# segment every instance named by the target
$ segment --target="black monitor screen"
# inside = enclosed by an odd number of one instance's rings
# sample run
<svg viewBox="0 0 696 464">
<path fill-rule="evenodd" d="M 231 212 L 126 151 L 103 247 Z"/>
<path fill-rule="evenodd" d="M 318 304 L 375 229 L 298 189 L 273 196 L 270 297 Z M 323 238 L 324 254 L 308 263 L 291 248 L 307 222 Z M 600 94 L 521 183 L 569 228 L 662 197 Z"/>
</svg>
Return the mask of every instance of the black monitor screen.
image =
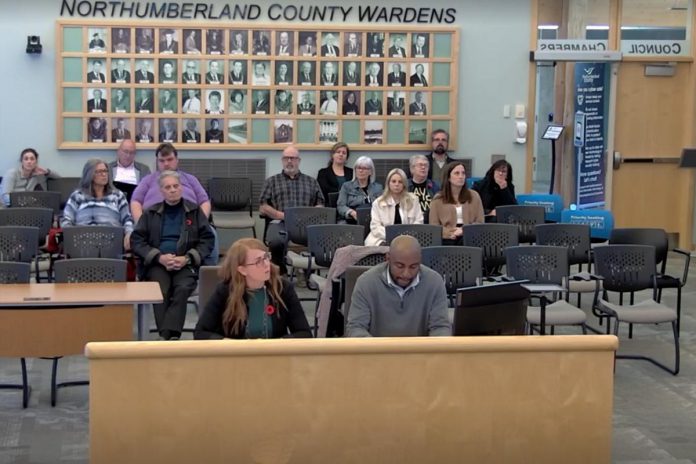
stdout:
<svg viewBox="0 0 696 464">
<path fill-rule="evenodd" d="M 453 328 L 453 335 L 457 336 L 468 335 L 523 335 L 525 326 L 528 301 L 530 292 L 521 286 L 519 281 L 464 288 L 457 290 L 457 304 L 455 308 Z"/>
</svg>

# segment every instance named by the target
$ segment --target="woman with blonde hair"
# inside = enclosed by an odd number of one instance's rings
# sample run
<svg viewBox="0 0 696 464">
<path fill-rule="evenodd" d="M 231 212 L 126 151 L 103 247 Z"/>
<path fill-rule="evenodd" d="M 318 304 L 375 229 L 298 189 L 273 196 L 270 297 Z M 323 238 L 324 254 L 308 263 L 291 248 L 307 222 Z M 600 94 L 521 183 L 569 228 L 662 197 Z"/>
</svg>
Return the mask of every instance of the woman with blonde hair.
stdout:
<svg viewBox="0 0 696 464">
<path fill-rule="evenodd" d="M 259 240 L 251 238 L 236 240 L 228 250 L 220 271 L 221 282 L 217 285 L 215 290 L 202 312 L 194 333 L 194 339 L 251 338 L 283 338 L 287 337 L 306 338 L 312 337 L 311 331 L 300 302 L 292 285 L 286 280 L 281 278 L 278 266 L 271 263 L 271 256 L 266 246 Z"/>
<path fill-rule="evenodd" d="M 396 224 L 423 224 L 423 214 L 417 199 L 414 194 L 407 192 L 407 178 L 405 172 L 401 169 L 395 168 L 390 171 L 386 178 L 386 187 L 382 195 L 372 203 L 370 231 L 365 240 L 365 246 L 378 246 L 386 243 L 386 226 Z"/>
</svg>

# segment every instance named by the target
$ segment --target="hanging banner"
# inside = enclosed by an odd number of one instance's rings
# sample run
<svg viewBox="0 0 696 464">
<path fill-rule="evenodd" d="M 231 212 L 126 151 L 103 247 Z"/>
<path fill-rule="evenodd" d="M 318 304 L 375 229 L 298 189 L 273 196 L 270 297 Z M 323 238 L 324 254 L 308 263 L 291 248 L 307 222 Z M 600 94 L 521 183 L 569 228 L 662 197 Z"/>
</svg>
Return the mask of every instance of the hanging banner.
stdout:
<svg viewBox="0 0 696 464">
<path fill-rule="evenodd" d="M 603 63 L 576 63 L 574 72 L 575 98 L 574 142 L 576 157 L 576 202 L 578 209 L 599 208 L 604 207 L 605 201 L 606 174 L 605 167 L 605 124 L 606 105 L 608 101 L 608 82 L 607 73 L 610 67 Z"/>
</svg>

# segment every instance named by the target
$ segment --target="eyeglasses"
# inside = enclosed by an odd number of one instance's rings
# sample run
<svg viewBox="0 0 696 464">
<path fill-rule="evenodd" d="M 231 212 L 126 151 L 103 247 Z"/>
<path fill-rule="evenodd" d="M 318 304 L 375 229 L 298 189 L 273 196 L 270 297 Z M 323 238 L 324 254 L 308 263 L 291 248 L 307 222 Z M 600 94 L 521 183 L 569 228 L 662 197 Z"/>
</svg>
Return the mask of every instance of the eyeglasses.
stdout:
<svg viewBox="0 0 696 464">
<path fill-rule="evenodd" d="M 246 263 L 242 265 L 245 266 L 255 266 L 259 267 L 265 264 L 266 262 L 270 262 L 271 258 L 271 254 L 269 252 L 265 252 L 263 256 L 260 257 L 253 262 L 251 263 Z"/>
<path fill-rule="evenodd" d="M 300 158 L 298 157 L 292 157 L 284 156 L 280 159 L 282 159 L 282 161 L 299 161 Z"/>
<path fill-rule="evenodd" d="M 363 171 L 371 171 L 371 169 L 370 167 L 362 166 L 357 166 L 355 169 Z"/>
<path fill-rule="evenodd" d="M 95 170 L 95 174 L 108 174 L 108 170 L 106 169 L 97 169 L 99 170 Z"/>
</svg>

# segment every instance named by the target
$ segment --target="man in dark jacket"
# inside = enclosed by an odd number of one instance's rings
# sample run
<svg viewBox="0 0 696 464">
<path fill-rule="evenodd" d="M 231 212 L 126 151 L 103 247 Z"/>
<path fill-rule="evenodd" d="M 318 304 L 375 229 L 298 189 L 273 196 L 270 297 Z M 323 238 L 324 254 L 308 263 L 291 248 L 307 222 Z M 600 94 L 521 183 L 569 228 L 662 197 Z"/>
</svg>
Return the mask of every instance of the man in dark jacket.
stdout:
<svg viewBox="0 0 696 464">
<path fill-rule="evenodd" d="M 155 321 L 162 340 L 179 339 L 183 329 L 186 313 L 187 300 L 196 287 L 198 272 L 203 257 L 208 256 L 213 248 L 214 238 L 205 215 L 196 204 L 183 199 L 183 193 L 179 174 L 175 171 L 166 170 L 159 175 L 159 187 L 165 200 L 146 210 L 139 220 L 131 238 L 132 249 L 143 261 L 143 280 L 159 282 L 163 297 L 163 303 L 154 305 Z"/>
<path fill-rule="evenodd" d="M 426 156 L 430 164 L 427 177 L 439 183 L 441 182 L 441 174 L 444 166 L 455 160 L 447 155 L 449 138 L 449 134 L 444 129 L 437 129 L 432 132 L 431 137 L 432 152 Z"/>
</svg>

